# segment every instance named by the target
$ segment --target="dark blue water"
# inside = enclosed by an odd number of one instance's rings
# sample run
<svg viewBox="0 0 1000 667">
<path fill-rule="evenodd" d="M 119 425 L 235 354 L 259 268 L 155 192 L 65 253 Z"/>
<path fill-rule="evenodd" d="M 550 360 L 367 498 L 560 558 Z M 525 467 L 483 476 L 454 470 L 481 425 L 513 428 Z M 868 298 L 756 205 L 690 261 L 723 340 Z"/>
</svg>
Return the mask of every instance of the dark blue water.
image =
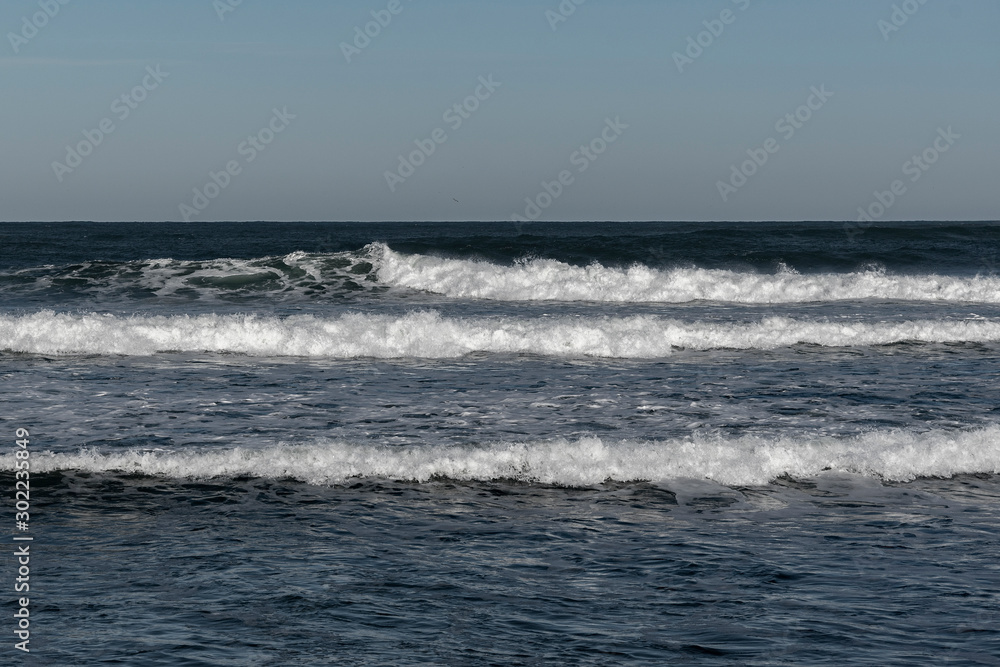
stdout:
<svg viewBox="0 0 1000 667">
<path fill-rule="evenodd" d="M 10 445 L 0 458 L 0 484 L 14 494 L 14 430 L 31 432 L 31 655 L 3 649 L 28 664 L 231 665 L 422 664 L 987 665 L 1000 663 L 998 535 L 1000 504 L 1000 223 L 888 225 L 849 235 L 840 224 L 553 224 L 225 224 L 61 224 L 0 224 L 0 424 Z"/>
<path fill-rule="evenodd" d="M 659 267 L 697 265 L 709 268 L 772 267 L 779 261 L 805 271 L 852 271 L 876 261 L 895 271 L 931 267 L 940 272 L 975 273 L 978 263 L 996 259 L 1000 228 L 996 223 L 884 223 L 860 232 L 845 230 L 844 223 L 537 223 L 519 228 L 509 222 L 473 223 L 207 223 L 194 225 L 178 223 L 11 223 L 0 225 L 2 266 L 19 268 L 51 264 L 71 264 L 99 260 L 117 262 L 169 257 L 180 260 L 207 260 L 222 257 L 251 258 L 286 255 L 296 251 L 334 253 L 357 250 L 372 241 L 383 241 L 404 253 L 430 253 L 452 257 L 475 257 L 503 263 L 529 256 L 541 256 L 577 264 L 626 265 L 637 261 Z"/>
</svg>

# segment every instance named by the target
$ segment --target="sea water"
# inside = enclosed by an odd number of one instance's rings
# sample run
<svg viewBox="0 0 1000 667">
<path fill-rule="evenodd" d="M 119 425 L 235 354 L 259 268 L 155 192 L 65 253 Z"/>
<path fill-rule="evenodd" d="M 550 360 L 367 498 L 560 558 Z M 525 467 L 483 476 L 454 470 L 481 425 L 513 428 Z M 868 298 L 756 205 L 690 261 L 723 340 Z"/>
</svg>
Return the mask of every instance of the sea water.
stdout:
<svg viewBox="0 0 1000 667">
<path fill-rule="evenodd" d="M 323 224 L 315 223 L 166 224 L 0 224 L 0 425 L 8 442 L 0 456 L 0 481 L 13 499 L 16 428 L 31 431 L 31 654 L 34 664 L 224 665 L 581 664 L 827 665 L 1000 664 L 1000 224 L 888 224 L 857 232 L 836 224 Z"/>
</svg>

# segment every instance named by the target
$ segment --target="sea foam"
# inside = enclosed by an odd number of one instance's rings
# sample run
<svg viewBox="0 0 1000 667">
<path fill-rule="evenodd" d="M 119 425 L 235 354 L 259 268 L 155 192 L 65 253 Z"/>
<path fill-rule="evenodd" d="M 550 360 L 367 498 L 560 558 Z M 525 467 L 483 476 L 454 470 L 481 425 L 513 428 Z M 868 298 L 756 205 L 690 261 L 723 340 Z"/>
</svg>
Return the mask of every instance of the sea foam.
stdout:
<svg viewBox="0 0 1000 667">
<path fill-rule="evenodd" d="M 78 470 L 96 473 L 116 472 L 196 479 L 245 477 L 288 478 L 319 485 L 338 484 L 354 479 L 381 479 L 425 482 L 438 478 L 468 481 L 508 480 L 568 486 L 587 486 L 609 481 L 655 481 L 682 478 L 709 479 L 729 486 L 762 485 L 781 477 L 808 478 L 829 470 L 854 473 L 891 481 L 908 481 L 920 477 L 944 477 L 974 473 L 1000 474 L 1000 425 L 969 431 L 876 431 L 849 438 L 817 437 L 807 435 L 772 438 L 751 435 L 735 439 L 700 437 L 659 441 L 617 441 L 595 437 L 520 443 L 494 443 L 477 446 L 385 446 L 321 440 L 305 444 L 280 444 L 258 449 L 238 448 L 194 451 L 120 452 L 37 453 L 32 456 L 32 472 L 39 473 L 64 470 Z M 9 454 L 0 459 L 2 470 L 13 470 L 14 458 Z"/>
<path fill-rule="evenodd" d="M 682 303 L 699 300 L 751 304 L 799 303 L 873 299 L 909 301 L 1000 303 L 1000 276 L 959 277 L 932 275 L 893 275 L 877 270 L 837 274 L 801 274 L 789 269 L 769 274 L 698 268 L 681 268 L 661 270 L 638 264 L 628 268 L 613 268 L 600 265 L 576 266 L 549 259 L 530 259 L 508 266 L 481 261 L 399 253 L 385 245 L 376 243 L 368 246 L 380 283 L 436 293 L 455 298 L 512 301 L 557 301 Z"/>
<path fill-rule="evenodd" d="M 418 311 L 400 315 L 349 313 L 337 317 L 293 316 L 284 318 L 243 315 L 116 316 L 104 314 L 68 314 L 44 311 L 26 315 L 0 315 L 0 351 L 39 354 L 83 354 L 144 356 L 167 352 L 202 352 L 284 357 L 291 356 L 343 359 L 358 358 L 457 358 L 471 353 L 532 354 L 565 357 L 650 358 L 667 357 L 679 349 L 772 349 L 802 344 L 836 347 L 876 346 L 904 342 L 947 343 L 1000 341 L 1000 321 L 986 319 L 877 322 L 810 320 L 774 316 L 751 322 L 682 321 L 653 316 L 610 317 L 598 316 L 523 318 L 499 317 L 477 318 L 447 318 L 434 311 Z"/>
</svg>

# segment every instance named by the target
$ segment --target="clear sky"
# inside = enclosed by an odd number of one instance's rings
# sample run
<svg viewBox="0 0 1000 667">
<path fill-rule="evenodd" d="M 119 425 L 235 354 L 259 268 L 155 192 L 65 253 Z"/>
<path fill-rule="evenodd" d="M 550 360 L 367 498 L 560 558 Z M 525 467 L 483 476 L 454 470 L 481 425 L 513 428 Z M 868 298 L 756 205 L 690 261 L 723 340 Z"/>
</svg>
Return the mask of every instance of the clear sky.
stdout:
<svg viewBox="0 0 1000 667">
<path fill-rule="evenodd" d="M 881 220 L 1000 219 L 1000 37 L 1000 1 L 977 0 L 584 0 L 517 0 L 115 0 L 5 0 L 0 6 L 1 153 L 0 221 L 103 220 L 510 220 L 514 214 L 546 220 L 851 220 L 882 199 Z"/>
</svg>

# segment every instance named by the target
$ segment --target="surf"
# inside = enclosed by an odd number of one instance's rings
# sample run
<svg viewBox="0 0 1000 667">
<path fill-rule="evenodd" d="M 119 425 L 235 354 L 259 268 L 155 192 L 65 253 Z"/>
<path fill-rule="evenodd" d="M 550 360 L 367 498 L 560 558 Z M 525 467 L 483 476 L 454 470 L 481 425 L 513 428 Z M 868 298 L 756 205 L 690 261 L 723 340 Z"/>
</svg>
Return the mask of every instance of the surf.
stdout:
<svg viewBox="0 0 1000 667">
<path fill-rule="evenodd" d="M 374 243 L 365 248 L 373 260 L 378 281 L 386 285 L 430 292 L 453 298 L 505 301 L 555 301 L 629 303 L 679 303 L 706 301 L 745 304 L 780 304 L 864 300 L 1000 303 L 1000 277 L 987 275 L 960 277 L 928 274 L 916 275 L 896 275 L 877 269 L 845 273 L 802 274 L 786 266 L 771 274 L 700 268 L 661 269 L 638 263 L 624 268 L 603 266 L 597 262 L 583 267 L 545 258 L 523 259 L 508 266 L 471 259 L 456 259 L 427 255 L 398 253 L 385 244 Z"/>
<path fill-rule="evenodd" d="M 806 433 L 778 436 L 745 436 L 734 439 L 708 435 L 669 440 L 629 441 L 596 437 L 457 445 L 398 446 L 357 443 L 325 438 L 306 443 L 279 443 L 265 447 L 164 451 L 103 451 L 88 448 L 74 453 L 41 452 L 32 456 L 32 472 L 39 473 L 75 470 L 96 473 L 119 473 L 194 479 L 247 477 L 296 480 L 315 485 L 343 484 L 356 479 L 398 480 L 425 483 L 441 479 L 476 482 L 501 480 L 572 487 L 591 486 L 608 482 L 662 481 L 681 478 L 707 479 L 729 486 L 761 486 L 783 477 L 806 479 L 831 471 L 857 474 L 886 481 L 904 482 L 923 477 L 950 477 L 962 474 L 1000 474 L 1000 426 L 993 425 L 973 431 L 874 431 L 851 437 L 822 437 Z M 3 471 L 13 470 L 15 462 L 11 454 L 0 459 Z"/>
<path fill-rule="evenodd" d="M 541 355 L 555 357 L 641 359 L 668 357 L 681 350 L 768 350 L 804 344 L 826 347 L 867 347 L 906 343 L 1000 343 L 1000 321 L 987 318 L 882 322 L 852 320 L 769 317 L 751 321 L 686 321 L 656 316 L 561 316 L 530 318 L 506 317 L 447 317 L 432 309 L 396 315 L 353 312 L 331 317 L 304 315 L 284 317 L 216 314 L 157 316 L 59 313 L 49 310 L 25 315 L 0 315 L 0 351 L 44 355 L 108 355 L 145 356 L 175 352 L 229 354 L 265 357 L 311 357 L 335 359 L 372 358 L 390 359 L 407 358 L 450 359 L 476 353 Z"/>
</svg>

